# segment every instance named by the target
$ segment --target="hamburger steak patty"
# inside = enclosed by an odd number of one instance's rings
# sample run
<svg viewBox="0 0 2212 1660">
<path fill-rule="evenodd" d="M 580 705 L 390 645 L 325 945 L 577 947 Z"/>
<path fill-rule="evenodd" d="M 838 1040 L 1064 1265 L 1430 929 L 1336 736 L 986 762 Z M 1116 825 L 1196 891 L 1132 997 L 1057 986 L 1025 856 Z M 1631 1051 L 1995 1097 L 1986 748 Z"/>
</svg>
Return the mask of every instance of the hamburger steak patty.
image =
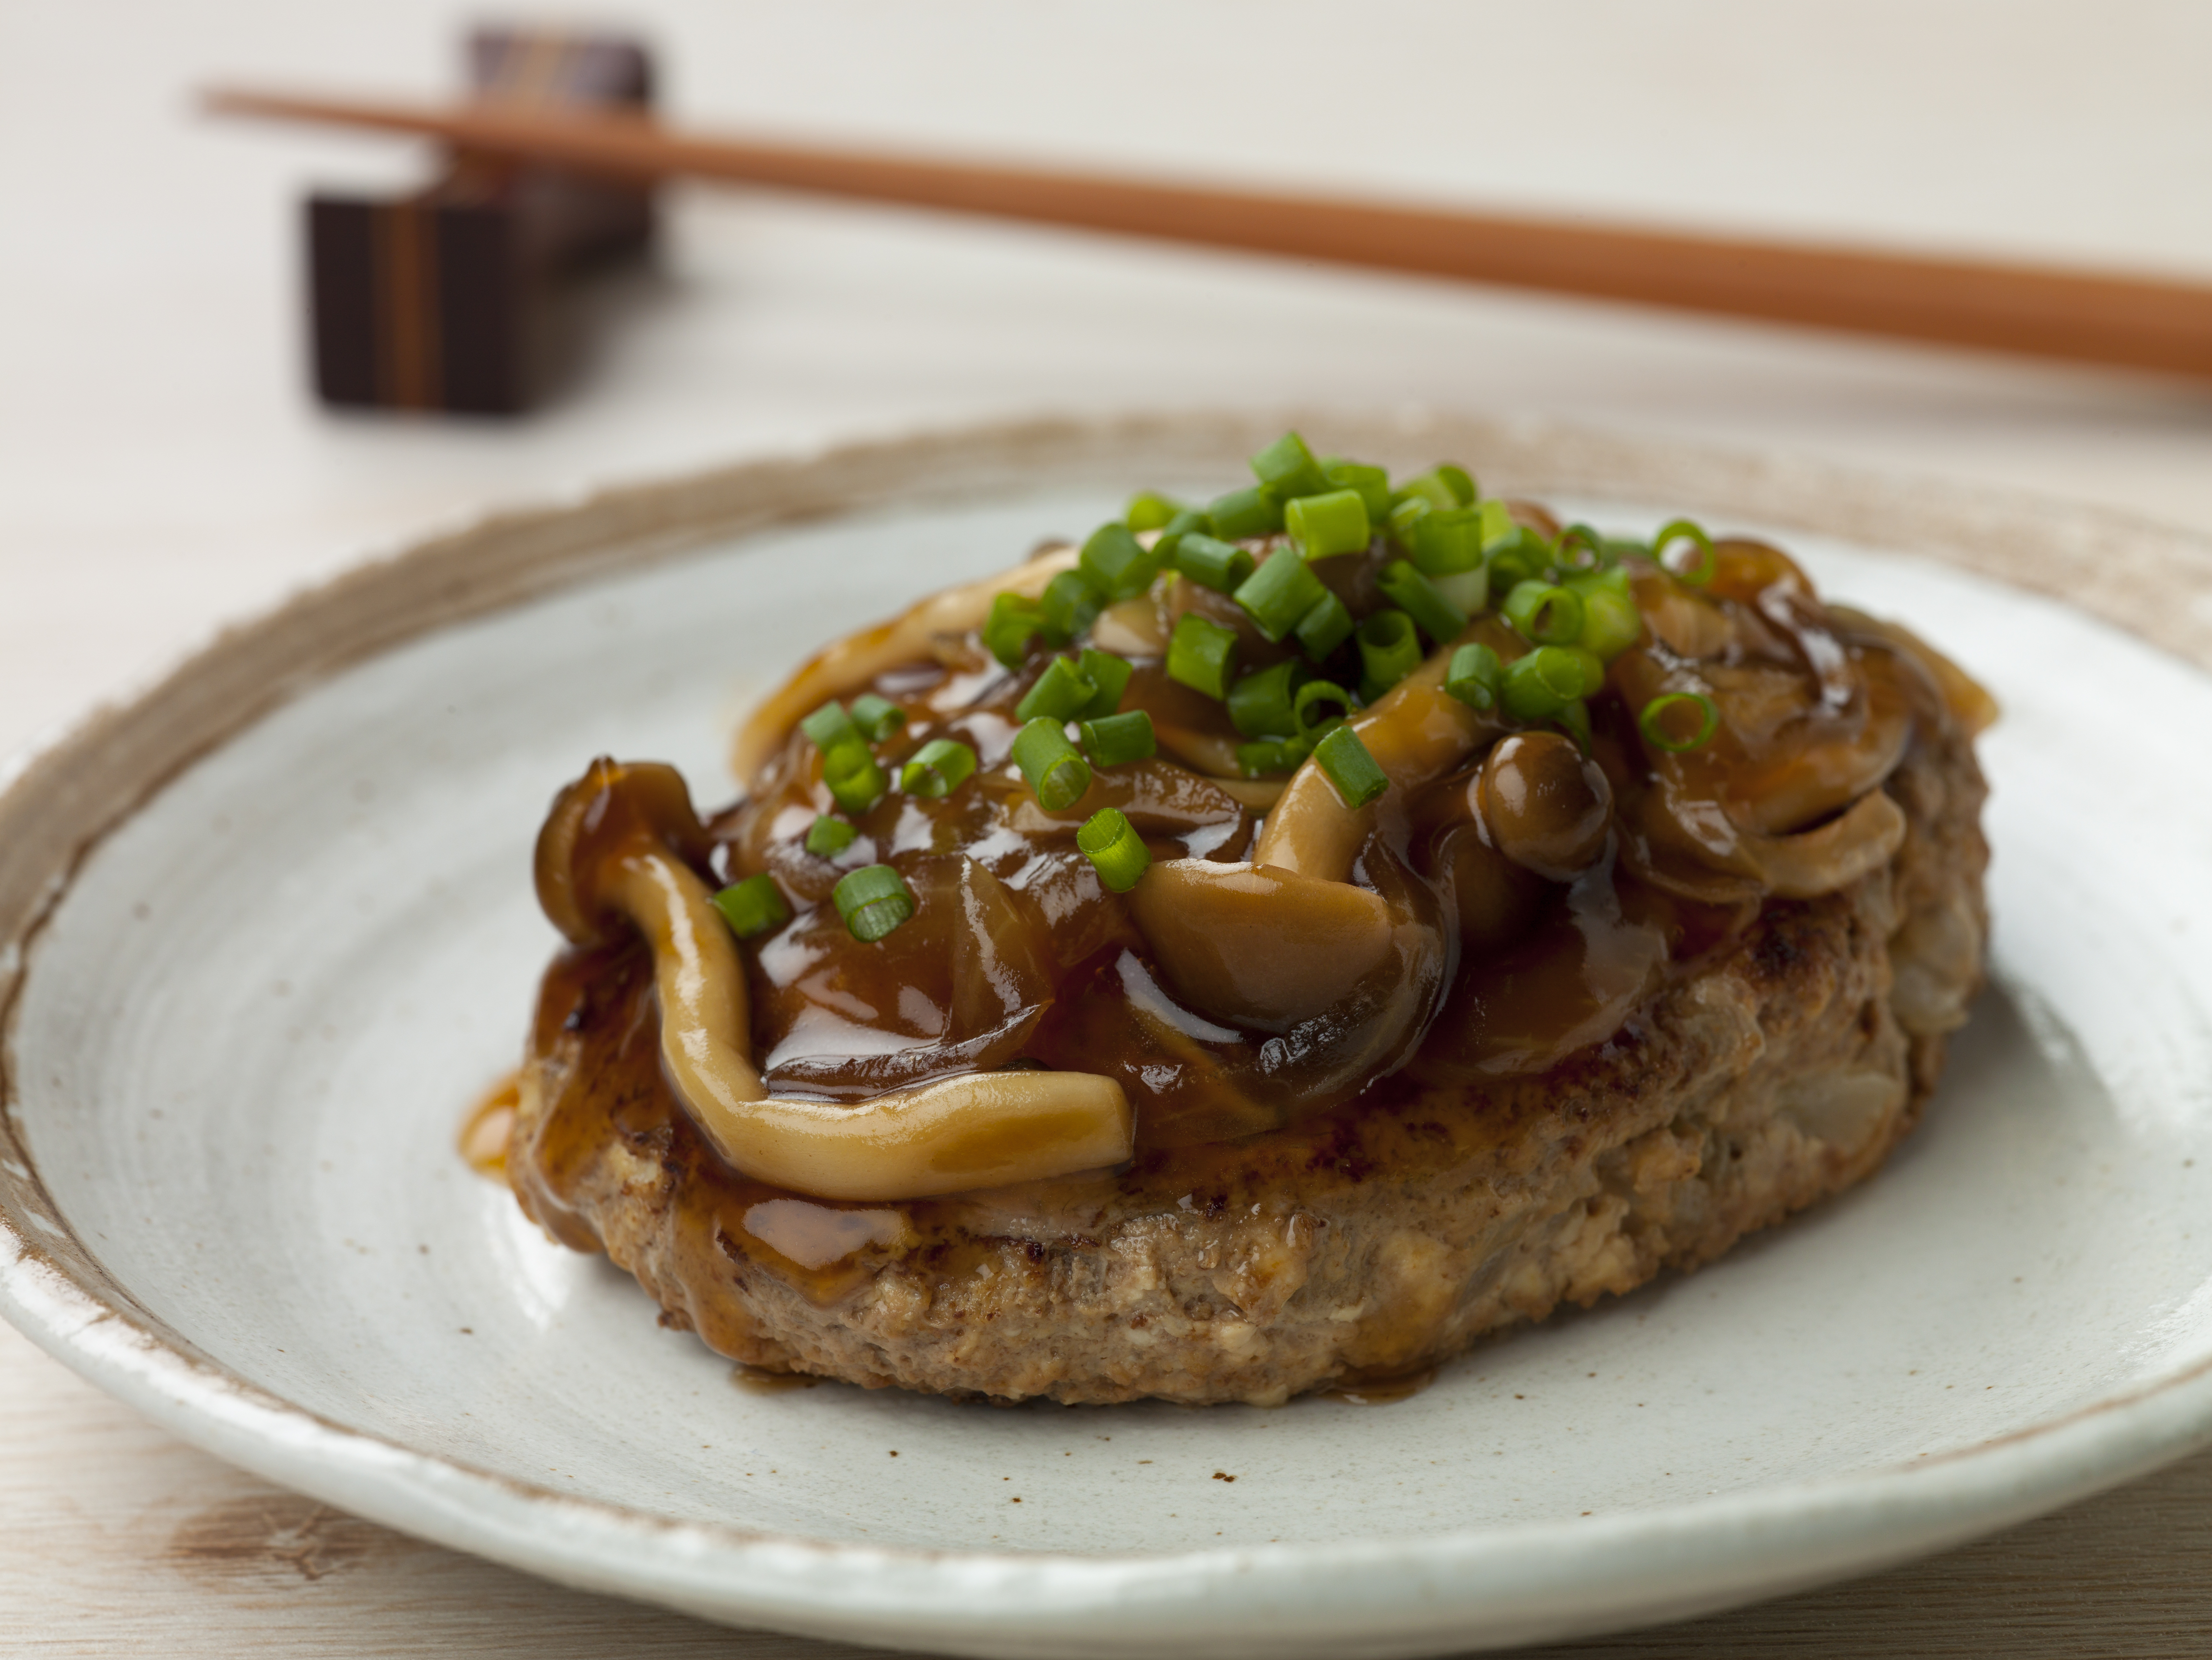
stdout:
<svg viewBox="0 0 2212 1660">
<path fill-rule="evenodd" d="M 659 1067 L 650 958 L 633 942 L 572 951 L 547 976 L 530 1048 L 507 1170 L 524 1210 L 567 1244 L 606 1253 L 720 1353 L 759 1367 L 966 1396 L 1272 1404 L 1317 1386 L 1426 1368 L 1495 1330 L 1713 1260 L 1744 1235 L 1867 1177 L 1917 1119 L 1983 970 L 1984 785 L 1966 737 L 1927 731 L 1883 786 L 1907 818 L 1906 837 L 1888 866 L 1819 898 L 1766 900 L 1747 929 L 1658 982 L 1614 1036 L 1538 1073 L 1443 1087 L 1411 1085 L 1249 1139 L 1144 1152 L 1122 1171 L 931 1201 L 860 1206 L 805 1200 L 732 1177 L 672 1098 Z"/>
</svg>

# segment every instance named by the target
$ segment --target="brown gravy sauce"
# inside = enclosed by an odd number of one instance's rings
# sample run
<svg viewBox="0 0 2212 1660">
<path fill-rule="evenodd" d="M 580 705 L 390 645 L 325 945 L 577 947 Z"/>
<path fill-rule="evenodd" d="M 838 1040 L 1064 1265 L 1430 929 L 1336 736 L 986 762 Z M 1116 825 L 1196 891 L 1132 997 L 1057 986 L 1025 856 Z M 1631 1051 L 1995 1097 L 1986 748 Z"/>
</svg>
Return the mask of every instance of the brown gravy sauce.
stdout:
<svg viewBox="0 0 2212 1660">
<path fill-rule="evenodd" d="M 464 1159 L 477 1175 L 504 1183 L 507 1178 L 507 1152 L 511 1134 L 519 1113 L 520 1097 L 520 1073 L 510 1073 L 486 1092 L 469 1111 L 458 1138 L 459 1149 Z"/>
</svg>

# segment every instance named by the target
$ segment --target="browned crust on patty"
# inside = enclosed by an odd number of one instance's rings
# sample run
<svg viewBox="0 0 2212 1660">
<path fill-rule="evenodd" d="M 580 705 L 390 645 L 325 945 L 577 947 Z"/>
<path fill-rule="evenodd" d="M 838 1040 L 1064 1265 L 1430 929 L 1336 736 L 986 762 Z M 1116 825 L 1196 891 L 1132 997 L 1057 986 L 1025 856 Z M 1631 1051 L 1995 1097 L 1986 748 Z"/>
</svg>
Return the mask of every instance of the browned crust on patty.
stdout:
<svg viewBox="0 0 2212 1660">
<path fill-rule="evenodd" d="M 542 1010 L 508 1166 L 524 1208 L 566 1243 L 603 1250 L 720 1353 L 757 1366 L 954 1395 L 1107 1403 L 1144 1397 L 1268 1404 L 1346 1377 L 1414 1371 L 1461 1351 L 1478 1336 L 1717 1258 L 1743 1236 L 1869 1176 L 1915 1122 L 1942 1072 L 1944 1043 L 1980 982 L 1984 937 L 1983 781 L 1964 737 L 1923 738 L 1887 786 L 1911 826 L 1890 867 L 1820 899 L 1770 902 L 1747 934 L 1642 1004 L 1616 1037 L 1540 1074 L 1342 1110 L 1255 1140 L 1149 1155 L 1123 1174 L 900 1207 L 797 1207 L 805 1263 L 774 1248 L 802 1249 L 755 1208 L 777 1195 L 729 1179 L 671 1104 L 650 1061 L 653 1023 L 635 954 L 597 964 L 599 1019 Z"/>
</svg>

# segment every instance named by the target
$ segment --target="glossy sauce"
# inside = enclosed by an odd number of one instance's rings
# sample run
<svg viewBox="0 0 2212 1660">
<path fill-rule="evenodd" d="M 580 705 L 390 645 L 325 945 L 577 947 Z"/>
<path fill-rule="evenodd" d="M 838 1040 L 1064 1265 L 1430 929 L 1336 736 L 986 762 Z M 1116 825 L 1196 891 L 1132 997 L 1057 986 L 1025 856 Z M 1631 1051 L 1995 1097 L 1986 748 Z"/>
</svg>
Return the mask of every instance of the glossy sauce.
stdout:
<svg viewBox="0 0 2212 1660">
<path fill-rule="evenodd" d="M 1540 1073 L 1616 1039 L 1653 994 L 1740 939 L 1776 899 L 1761 884 L 1760 841 L 1820 824 L 1887 777 L 1915 739 L 1962 716 L 1938 669 L 1882 633 L 1837 622 L 1785 556 L 1755 543 L 1723 543 L 1712 586 L 1695 593 L 1651 566 L 1633 571 L 1646 637 L 1618 658 L 1593 699 L 1588 761 L 1555 736 L 1506 739 L 1438 780 L 1385 795 L 1352 873 L 1443 944 L 1432 984 L 1381 968 L 1318 1017 L 1262 1031 L 1209 1016 L 1181 995 L 1122 898 L 1102 888 L 1074 834 L 1102 806 L 1122 808 L 1156 859 L 1245 860 L 1261 821 L 1233 789 L 1200 772 L 1239 740 L 1220 707 L 1166 679 L 1157 659 L 1139 656 L 1122 708 L 1150 708 L 1162 735 L 1162 758 L 1103 770 L 1073 809 L 1047 814 L 1007 760 L 1018 702 L 1053 655 L 1038 646 L 1019 672 L 1003 672 L 972 635 L 939 638 L 933 659 L 878 677 L 872 689 L 906 713 L 904 729 L 875 746 L 887 775 L 929 739 L 955 738 L 977 751 L 975 777 L 939 801 L 890 793 L 853 820 L 860 836 L 835 860 L 806 854 L 802 839 L 817 813 L 835 811 L 811 745 L 795 733 L 746 800 L 707 823 L 702 861 L 718 882 L 770 872 L 799 914 L 744 948 L 755 1054 L 773 1093 L 844 1102 L 957 1072 L 1021 1065 L 1110 1074 L 1136 1110 L 1139 1158 L 1127 1169 L 1050 1183 L 1050 1191 L 861 1207 L 814 1201 L 764 1186 L 724 1165 L 692 1128 L 660 1073 L 649 958 L 634 940 L 566 951 L 544 977 L 532 1050 L 559 1065 L 516 1173 L 536 1214 L 568 1243 L 592 1248 L 575 1183 L 611 1135 L 677 1171 L 679 1250 L 768 1272 L 821 1304 L 837 1301 L 894 1256 L 954 1277 L 974 1268 L 993 1217 L 1018 1213 L 1061 1238 L 1084 1240 L 1150 1207 L 1263 1204 L 1273 1178 L 1325 1167 L 1352 1114 L 1367 1137 L 1484 1137 L 1510 1127 L 1423 1122 L 1421 1091 Z M 841 874 L 876 861 L 897 867 L 918 901 L 914 918 L 877 944 L 855 941 L 827 901 Z M 1714 740 L 1686 756 L 1655 751 L 1638 736 L 1633 711 L 1668 690 L 1703 691 L 1723 715 Z M 1404 997 L 1424 1000 L 1411 1046 L 1342 1087 L 1317 1087 Z M 1157 590 L 1157 635 L 1187 605 L 1241 628 L 1215 596 L 1178 581 Z M 1328 562 L 1333 587 L 1364 596 L 1377 550 Z M 1264 667 L 1272 649 L 1255 639 L 1239 670 Z M 1345 1395 L 1373 1401 L 1398 1387 L 1378 1380 Z"/>
</svg>

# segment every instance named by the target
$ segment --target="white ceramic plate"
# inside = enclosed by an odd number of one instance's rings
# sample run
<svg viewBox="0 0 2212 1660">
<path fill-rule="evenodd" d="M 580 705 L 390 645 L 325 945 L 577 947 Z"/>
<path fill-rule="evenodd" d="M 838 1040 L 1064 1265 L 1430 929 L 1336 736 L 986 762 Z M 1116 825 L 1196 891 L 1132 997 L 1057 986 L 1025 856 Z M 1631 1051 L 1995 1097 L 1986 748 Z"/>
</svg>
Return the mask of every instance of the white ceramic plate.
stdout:
<svg viewBox="0 0 2212 1660">
<path fill-rule="evenodd" d="M 1528 1641 L 1686 1614 L 1879 1566 L 2001 1526 L 2182 1454 L 2212 1432 L 2212 788 L 2191 759 L 2212 721 L 2212 678 L 2121 629 L 1967 566 L 2062 590 L 2079 576 L 2107 609 L 2186 646 L 2212 559 L 2198 542 L 2101 517 L 1529 429 L 1364 427 L 1314 418 L 1316 439 L 1401 464 L 1464 455 L 1494 484 L 1552 491 L 1624 527 L 1680 508 L 1731 526 L 1782 524 L 1827 591 L 1919 626 L 1990 682 L 2008 714 L 1988 739 L 1996 971 L 1924 1126 L 1872 1185 L 1749 1243 L 1720 1265 L 1481 1348 L 1401 1405 L 990 1410 L 835 1386 L 757 1395 L 606 1263 L 550 1245 L 453 1151 L 470 1100 L 511 1064 L 551 933 L 531 903 L 526 851 L 550 793 L 597 751 L 676 760 L 709 800 L 729 794 L 721 741 L 736 709 L 826 635 L 944 582 L 1011 563 L 1042 532 L 1086 531 L 1130 484 L 1223 480 L 1275 423 L 1220 420 L 1000 431 L 748 470 L 490 526 L 355 576 L 215 647 L 132 707 L 102 716 L 20 768 L 0 800 L 0 979 L 10 1013 L 0 1182 L 0 1304 L 50 1351 L 190 1440 L 341 1507 L 547 1575 L 744 1624 L 973 1655 L 1403 1655 Z"/>
</svg>

